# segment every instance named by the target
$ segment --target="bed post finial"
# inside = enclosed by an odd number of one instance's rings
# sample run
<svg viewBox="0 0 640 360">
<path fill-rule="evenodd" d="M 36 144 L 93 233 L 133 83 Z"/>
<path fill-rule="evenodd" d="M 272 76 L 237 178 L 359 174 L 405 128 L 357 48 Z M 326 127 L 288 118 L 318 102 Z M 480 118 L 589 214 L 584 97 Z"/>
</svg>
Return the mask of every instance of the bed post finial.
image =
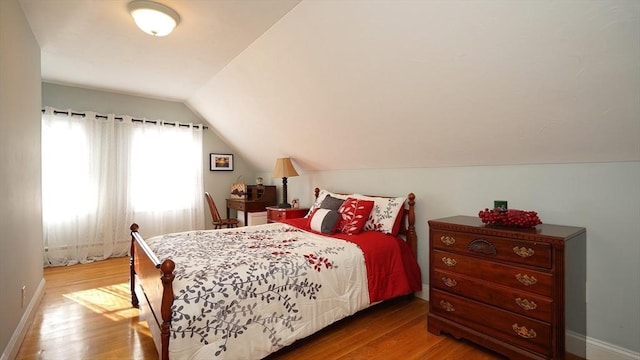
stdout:
<svg viewBox="0 0 640 360">
<path fill-rule="evenodd" d="M 173 290 L 172 283 L 175 277 L 173 272 L 175 268 L 175 263 L 171 259 L 167 259 L 161 264 L 160 269 L 162 273 L 161 280 L 163 284 L 163 293 L 161 307 L 162 324 L 160 328 L 161 332 L 161 348 L 162 350 L 161 359 L 169 359 L 169 354 L 168 350 L 169 346 L 170 331 L 172 310 L 171 309 L 174 295 Z"/>
<path fill-rule="evenodd" d="M 137 297 L 135 289 L 135 274 L 136 276 L 135 269 L 135 239 L 133 233 L 138 231 L 139 227 L 137 223 L 133 223 L 130 227 L 131 233 L 130 258 L 130 280 L 131 302 L 132 306 L 139 309 L 139 300 Z"/>
<path fill-rule="evenodd" d="M 409 245 L 412 252 L 417 258 L 417 234 L 415 228 L 415 193 L 409 193 L 407 197 L 408 201 L 409 208 L 408 217 L 407 240 L 408 245 Z"/>
<path fill-rule="evenodd" d="M 319 195 L 320 190 L 317 186 L 314 190 L 314 196 L 315 194 L 314 201 L 315 203 L 315 199 L 316 201 Z"/>
</svg>

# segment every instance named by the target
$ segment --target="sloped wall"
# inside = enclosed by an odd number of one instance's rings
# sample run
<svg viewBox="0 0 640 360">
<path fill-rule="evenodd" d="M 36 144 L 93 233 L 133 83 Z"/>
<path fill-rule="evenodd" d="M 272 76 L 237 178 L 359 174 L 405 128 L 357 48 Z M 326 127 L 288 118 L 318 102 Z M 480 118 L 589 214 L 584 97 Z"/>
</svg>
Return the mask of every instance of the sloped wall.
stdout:
<svg viewBox="0 0 640 360">
<path fill-rule="evenodd" d="M 292 155 L 305 170 L 360 169 L 482 165 L 624 161 L 640 161 L 640 80 L 640 45 L 637 35 L 640 31 L 640 2 L 634 1 L 302 1 L 187 101 L 240 151 L 247 153 L 255 165 L 267 171 L 276 157 Z"/>
</svg>

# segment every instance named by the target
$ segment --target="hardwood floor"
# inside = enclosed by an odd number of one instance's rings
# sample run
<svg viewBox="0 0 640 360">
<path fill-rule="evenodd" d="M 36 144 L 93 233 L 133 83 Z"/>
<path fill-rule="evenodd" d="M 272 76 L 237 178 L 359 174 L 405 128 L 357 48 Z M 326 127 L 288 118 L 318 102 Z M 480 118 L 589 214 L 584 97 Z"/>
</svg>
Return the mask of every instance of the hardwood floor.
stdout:
<svg viewBox="0 0 640 360">
<path fill-rule="evenodd" d="M 158 359 L 151 335 L 145 323 L 138 323 L 138 310 L 131 307 L 129 285 L 128 258 L 117 258 L 98 262 L 64 267 L 44 268 L 44 275 L 46 282 L 45 295 L 34 320 L 19 351 L 16 359 Z"/>
<path fill-rule="evenodd" d="M 138 320 L 138 310 L 131 307 L 128 280 L 128 258 L 117 258 L 93 263 L 67 267 L 45 268 L 44 274 L 47 285 L 44 299 L 19 351 L 17 359 L 158 359 L 148 328 Z M 448 336 L 436 336 L 426 331 L 427 302 L 417 298 L 409 299 L 403 298 L 382 303 L 335 324 L 270 356 L 268 360 L 305 359 L 473 359 L 481 360 L 502 359 L 499 355 L 466 342 L 456 340 Z"/>
</svg>

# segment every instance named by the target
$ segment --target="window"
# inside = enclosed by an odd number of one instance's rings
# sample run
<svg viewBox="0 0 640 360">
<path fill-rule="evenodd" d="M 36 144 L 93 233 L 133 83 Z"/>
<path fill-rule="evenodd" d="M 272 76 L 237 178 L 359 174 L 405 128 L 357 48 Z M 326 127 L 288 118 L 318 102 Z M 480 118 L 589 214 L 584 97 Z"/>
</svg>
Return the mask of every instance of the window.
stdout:
<svg viewBox="0 0 640 360">
<path fill-rule="evenodd" d="M 141 224 L 147 237 L 164 233 L 204 228 L 202 130 L 192 126 L 164 125 L 160 122 L 147 123 L 127 117 L 104 116 L 93 113 L 69 113 L 46 108 L 43 117 L 42 136 L 43 218 L 45 237 L 45 265 L 58 265 L 89 261 L 127 253 L 129 245 L 128 226 L 135 221 Z"/>
</svg>

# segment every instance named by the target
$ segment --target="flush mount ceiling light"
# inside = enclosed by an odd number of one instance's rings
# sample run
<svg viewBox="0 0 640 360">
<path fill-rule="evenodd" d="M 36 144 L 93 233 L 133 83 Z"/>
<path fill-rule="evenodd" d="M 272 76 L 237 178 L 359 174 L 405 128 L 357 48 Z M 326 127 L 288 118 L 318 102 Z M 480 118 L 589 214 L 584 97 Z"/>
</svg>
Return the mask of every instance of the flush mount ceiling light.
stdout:
<svg viewBox="0 0 640 360">
<path fill-rule="evenodd" d="M 166 6 L 152 1 L 136 0 L 128 3 L 128 9 L 138 27 L 146 33 L 155 36 L 165 36 L 171 33 L 180 21 L 180 18 L 177 12 Z"/>
</svg>

